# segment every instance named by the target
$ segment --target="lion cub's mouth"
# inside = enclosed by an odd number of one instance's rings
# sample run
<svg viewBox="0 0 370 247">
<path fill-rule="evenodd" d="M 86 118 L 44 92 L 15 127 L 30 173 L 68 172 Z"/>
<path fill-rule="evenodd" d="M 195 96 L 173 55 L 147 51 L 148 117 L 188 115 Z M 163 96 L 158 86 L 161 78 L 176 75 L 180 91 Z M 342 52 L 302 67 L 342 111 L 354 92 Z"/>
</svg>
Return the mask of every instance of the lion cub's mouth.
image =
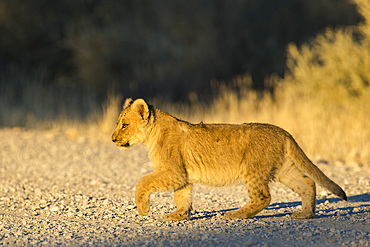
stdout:
<svg viewBox="0 0 370 247">
<path fill-rule="evenodd" d="M 128 142 L 123 144 L 119 145 L 122 147 L 129 147 L 130 145 Z"/>
</svg>

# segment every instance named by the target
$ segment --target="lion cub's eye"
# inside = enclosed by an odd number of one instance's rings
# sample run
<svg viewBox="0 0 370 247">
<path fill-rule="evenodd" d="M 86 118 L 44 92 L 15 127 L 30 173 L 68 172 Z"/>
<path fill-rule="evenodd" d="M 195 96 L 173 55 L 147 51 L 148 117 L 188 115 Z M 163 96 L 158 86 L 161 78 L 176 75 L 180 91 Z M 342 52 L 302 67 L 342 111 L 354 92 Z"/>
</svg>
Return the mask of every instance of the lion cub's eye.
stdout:
<svg viewBox="0 0 370 247">
<path fill-rule="evenodd" d="M 128 125 L 129 124 L 122 124 L 121 127 L 121 129 L 125 129 Z"/>
</svg>

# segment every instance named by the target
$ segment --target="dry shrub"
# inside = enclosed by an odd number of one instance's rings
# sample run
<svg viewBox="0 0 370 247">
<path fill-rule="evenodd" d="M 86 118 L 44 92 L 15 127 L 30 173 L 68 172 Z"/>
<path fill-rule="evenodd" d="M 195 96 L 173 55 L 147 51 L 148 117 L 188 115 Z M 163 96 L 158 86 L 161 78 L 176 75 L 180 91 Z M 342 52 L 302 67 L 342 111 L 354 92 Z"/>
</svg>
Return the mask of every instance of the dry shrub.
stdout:
<svg viewBox="0 0 370 247">
<path fill-rule="evenodd" d="M 368 120 L 370 113 L 370 34 L 369 30 L 370 24 L 370 2 L 366 0 L 356 0 L 365 21 L 361 26 L 337 30 L 327 30 L 323 35 L 319 35 L 310 45 L 304 45 L 298 48 L 294 45 L 288 46 L 288 57 L 287 66 L 289 74 L 283 82 L 283 86 L 279 90 L 280 101 L 297 109 L 297 114 L 294 118 L 301 127 L 297 131 L 299 135 L 311 142 L 305 142 L 308 152 L 314 155 L 324 155 L 329 158 L 352 162 L 370 163 L 370 124 Z M 305 125 L 310 133 L 305 133 Z"/>
<path fill-rule="evenodd" d="M 219 94 L 210 107 L 195 106 L 184 112 L 181 108 L 183 117 L 196 121 L 240 123 L 245 122 L 266 122 L 278 125 L 292 133 L 308 155 L 315 159 L 325 158 L 325 159 L 342 161 L 347 164 L 360 163 L 370 165 L 370 86 L 370 2 L 366 0 L 356 0 L 360 10 L 366 21 L 359 26 L 345 29 L 335 30 L 328 29 L 324 34 L 318 36 L 313 42 L 298 47 L 292 43 L 288 48 L 287 73 L 286 79 L 269 78 L 269 80 L 278 83 L 273 100 L 268 93 L 261 96 L 249 89 L 251 84 L 251 77 L 247 75 L 236 78 L 233 83 L 240 89 L 236 91 L 226 86 L 220 86 Z"/>
</svg>

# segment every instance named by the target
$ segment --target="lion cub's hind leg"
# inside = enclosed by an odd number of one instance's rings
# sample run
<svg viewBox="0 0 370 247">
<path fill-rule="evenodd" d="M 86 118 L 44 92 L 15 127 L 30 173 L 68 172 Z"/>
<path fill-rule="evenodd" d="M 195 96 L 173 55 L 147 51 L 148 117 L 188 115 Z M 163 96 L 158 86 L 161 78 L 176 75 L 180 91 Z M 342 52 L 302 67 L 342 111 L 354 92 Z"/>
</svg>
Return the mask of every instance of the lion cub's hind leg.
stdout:
<svg viewBox="0 0 370 247">
<path fill-rule="evenodd" d="M 174 221 L 189 220 L 190 218 L 190 213 L 192 209 L 191 200 L 192 184 L 186 184 L 185 186 L 179 189 L 175 190 L 174 194 L 175 198 L 175 202 L 177 207 L 177 212 L 171 213 L 167 215 L 166 214 L 165 220 L 168 221 Z"/>
<path fill-rule="evenodd" d="M 301 196 L 302 200 L 302 210 L 297 211 L 292 214 L 292 217 L 296 219 L 309 219 L 313 218 L 315 213 L 316 199 L 316 189 L 315 182 L 304 174 L 294 166 L 291 166 L 285 174 L 279 174 L 278 177 L 279 181 L 286 185 Z"/>
<path fill-rule="evenodd" d="M 226 219 L 244 219 L 249 218 L 255 215 L 261 211 L 270 204 L 271 198 L 269 191 L 268 181 L 262 180 L 258 182 L 258 177 L 247 182 L 246 181 L 246 185 L 248 192 L 249 197 L 249 201 L 246 205 L 239 209 L 234 211 L 228 212 L 225 216 Z"/>
</svg>

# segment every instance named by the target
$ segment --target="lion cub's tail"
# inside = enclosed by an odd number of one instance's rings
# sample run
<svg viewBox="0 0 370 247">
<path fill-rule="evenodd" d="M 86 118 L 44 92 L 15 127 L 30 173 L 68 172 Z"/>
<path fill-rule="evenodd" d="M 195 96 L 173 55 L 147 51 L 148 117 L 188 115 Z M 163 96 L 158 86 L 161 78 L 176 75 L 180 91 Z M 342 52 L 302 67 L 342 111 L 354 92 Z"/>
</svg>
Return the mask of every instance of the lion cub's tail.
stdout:
<svg viewBox="0 0 370 247">
<path fill-rule="evenodd" d="M 304 173 L 320 185 L 327 189 L 334 194 L 343 199 L 347 201 L 347 197 L 344 191 L 334 182 L 330 179 L 314 164 L 310 160 L 296 142 L 293 138 L 289 138 L 287 151 L 289 156 L 290 156 L 297 167 Z"/>
</svg>

